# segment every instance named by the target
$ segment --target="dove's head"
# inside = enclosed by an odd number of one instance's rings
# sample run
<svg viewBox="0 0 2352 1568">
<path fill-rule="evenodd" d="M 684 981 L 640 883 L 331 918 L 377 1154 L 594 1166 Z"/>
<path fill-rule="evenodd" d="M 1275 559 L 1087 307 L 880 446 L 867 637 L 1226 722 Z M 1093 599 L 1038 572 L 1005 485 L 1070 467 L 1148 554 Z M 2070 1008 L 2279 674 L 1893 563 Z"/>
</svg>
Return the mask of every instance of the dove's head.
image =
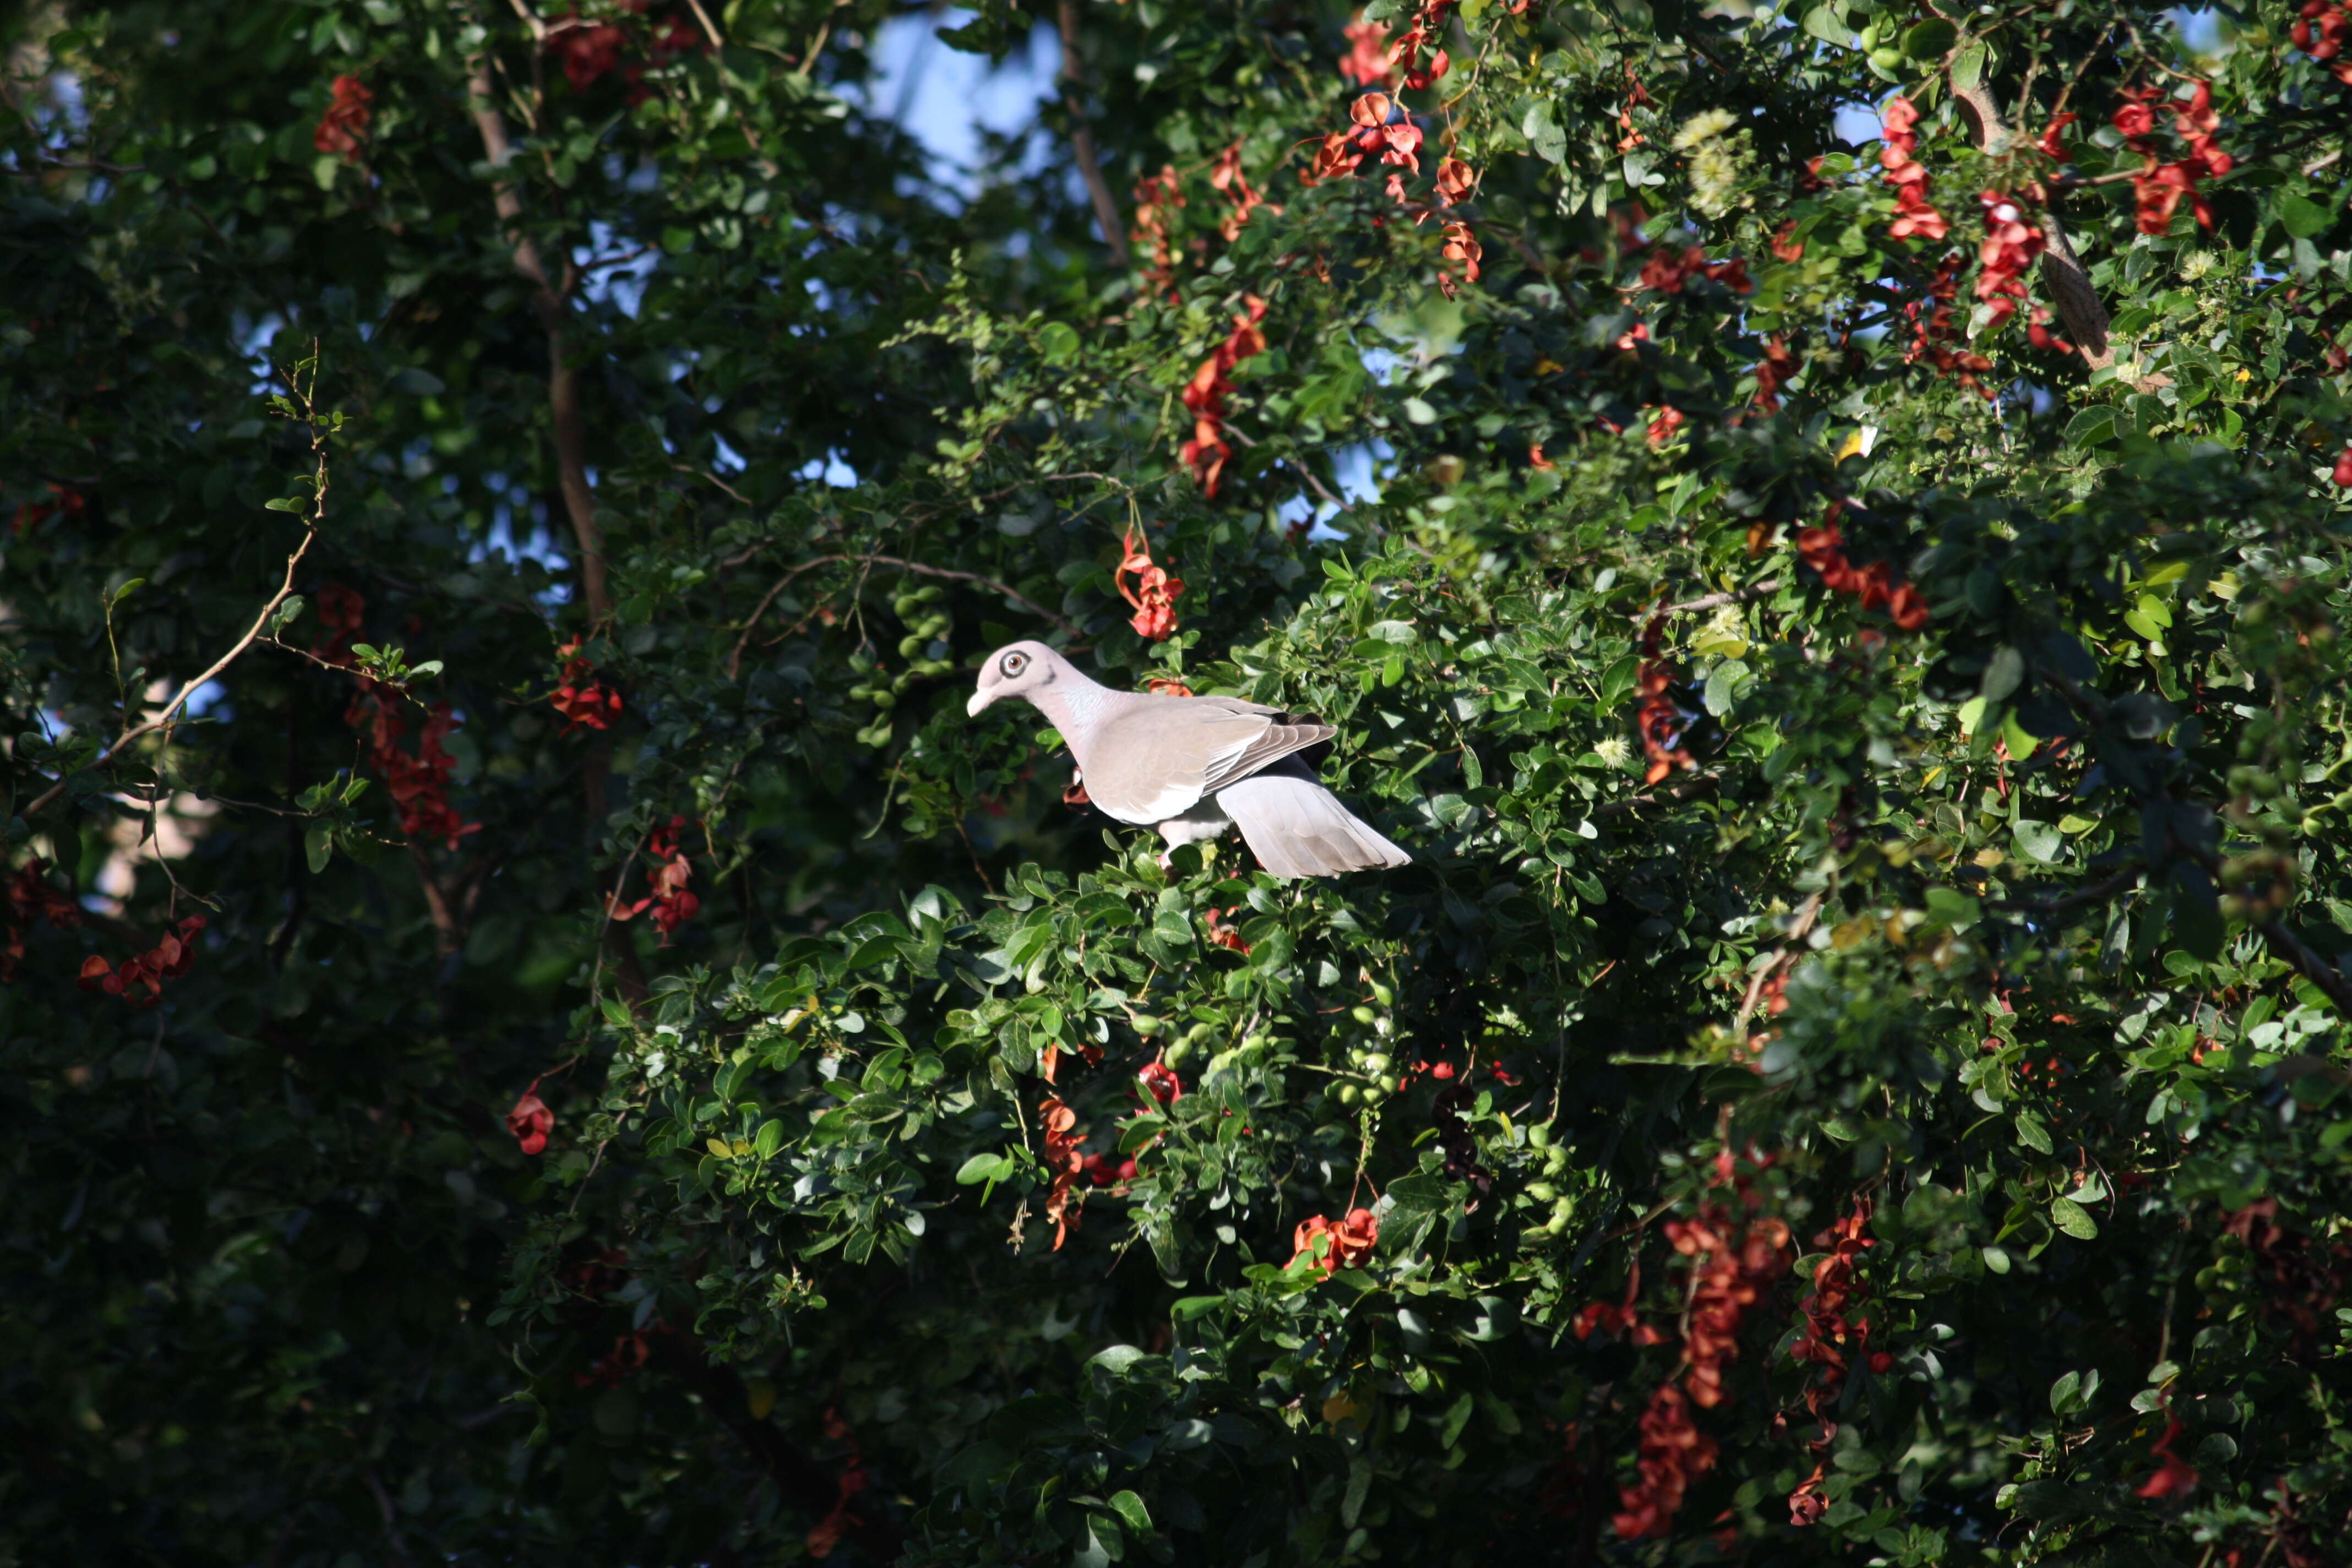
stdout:
<svg viewBox="0 0 2352 1568">
<path fill-rule="evenodd" d="M 999 700 L 1019 698 L 1036 703 L 1040 696 L 1057 688 L 1085 682 L 1085 679 L 1055 650 L 1034 640 L 1012 643 L 990 654 L 980 670 L 976 691 L 967 703 L 968 715 L 976 716 Z"/>
</svg>

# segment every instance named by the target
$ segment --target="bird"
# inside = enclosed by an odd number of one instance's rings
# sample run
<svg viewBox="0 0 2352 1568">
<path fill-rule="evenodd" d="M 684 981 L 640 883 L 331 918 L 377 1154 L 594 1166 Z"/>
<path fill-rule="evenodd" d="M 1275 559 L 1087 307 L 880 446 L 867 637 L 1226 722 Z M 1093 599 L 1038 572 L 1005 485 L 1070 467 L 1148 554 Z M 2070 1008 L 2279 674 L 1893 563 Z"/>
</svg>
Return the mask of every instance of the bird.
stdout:
<svg viewBox="0 0 2352 1568">
<path fill-rule="evenodd" d="M 1118 821 L 1155 827 L 1170 847 L 1213 838 L 1234 826 L 1265 870 L 1281 879 L 1328 876 L 1410 864 L 1411 856 L 1352 814 L 1318 779 L 1312 766 L 1338 731 L 1317 719 L 1230 697 L 1133 693 L 1104 688 L 1044 643 L 1022 640 L 994 650 L 984 661 L 966 712 L 975 718 L 997 700 L 1026 700 L 1050 720 L 1070 749 L 1090 801 Z"/>
</svg>

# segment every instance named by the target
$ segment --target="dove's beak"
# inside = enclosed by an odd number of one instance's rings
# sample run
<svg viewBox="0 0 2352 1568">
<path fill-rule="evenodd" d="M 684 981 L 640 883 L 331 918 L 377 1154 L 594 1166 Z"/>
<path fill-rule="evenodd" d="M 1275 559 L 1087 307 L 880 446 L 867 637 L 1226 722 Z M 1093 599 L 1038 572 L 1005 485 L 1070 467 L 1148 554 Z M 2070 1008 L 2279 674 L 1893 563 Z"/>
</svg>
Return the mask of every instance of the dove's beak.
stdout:
<svg viewBox="0 0 2352 1568">
<path fill-rule="evenodd" d="M 976 717 L 991 705 L 994 699 L 993 694 L 985 689 L 976 691 L 967 701 L 967 714 L 971 717 Z"/>
</svg>

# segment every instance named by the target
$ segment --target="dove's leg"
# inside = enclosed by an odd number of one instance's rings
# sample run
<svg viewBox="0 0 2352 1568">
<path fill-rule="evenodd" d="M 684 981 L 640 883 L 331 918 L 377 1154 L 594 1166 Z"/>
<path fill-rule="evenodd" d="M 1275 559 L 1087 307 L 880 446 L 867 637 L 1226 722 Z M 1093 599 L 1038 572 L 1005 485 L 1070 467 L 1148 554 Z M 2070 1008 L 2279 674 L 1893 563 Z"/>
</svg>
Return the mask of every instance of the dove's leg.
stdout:
<svg viewBox="0 0 2352 1568">
<path fill-rule="evenodd" d="M 1302 767 L 1286 763 L 1224 786 L 1214 798 L 1234 823 L 1265 869 L 1277 878 L 1337 875 L 1347 871 L 1388 868 L 1409 863 L 1411 857 L 1352 814 Z"/>
</svg>

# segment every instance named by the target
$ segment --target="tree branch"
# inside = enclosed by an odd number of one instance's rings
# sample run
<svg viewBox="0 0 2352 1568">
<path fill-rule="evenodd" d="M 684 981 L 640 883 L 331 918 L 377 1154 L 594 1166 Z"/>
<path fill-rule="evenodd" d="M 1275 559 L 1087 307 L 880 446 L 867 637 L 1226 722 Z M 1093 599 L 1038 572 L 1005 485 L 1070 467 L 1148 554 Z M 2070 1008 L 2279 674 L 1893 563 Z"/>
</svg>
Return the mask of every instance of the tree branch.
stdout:
<svg viewBox="0 0 2352 1568">
<path fill-rule="evenodd" d="M 580 552 L 583 597 L 593 626 L 600 626 L 610 620 L 612 609 L 604 542 L 586 475 L 584 413 L 581 405 L 578 371 L 566 356 L 567 299 L 575 279 L 567 259 L 560 280 L 550 276 L 533 239 L 521 228 L 522 201 L 514 182 L 501 178 L 494 185 L 494 205 L 509 239 L 515 270 L 532 285 L 532 304 L 546 338 L 549 356 L 549 401 L 553 430 L 559 489 Z M 478 60 L 468 84 L 470 106 L 488 163 L 495 172 L 506 170 L 514 153 L 496 105 L 487 60 Z"/>
<path fill-rule="evenodd" d="M 1070 140 L 1074 156 L 1089 195 L 1106 244 L 1117 267 L 1123 271 L 1130 266 L 1130 252 L 1122 217 L 1100 167 L 1091 130 L 1084 116 L 1080 100 L 1080 73 L 1076 0 L 1058 0 L 1057 20 L 1062 47 L 1063 100 L 1070 117 Z"/>
<path fill-rule="evenodd" d="M 728 679 L 736 679 L 744 651 L 761 618 L 781 592 L 801 574 L 822 565 L 856 561 L 872 565 L 893 566 L 916 574 L 969 583 L 995 592 L 1034 615 L 1057 626 L 1076 638 L 1086 635 L 1075 622 L 1039 605 L 1002 582 L 975 574 L 934 566 L 887 555 L 845 553 L 820 556 L 789 569 L 766 593 L 746 622 L 724 665 Z"/>
<path fill-rule="evenodd" d="M 195 693 L 212 681 L 259 640 L 272 617 L 292 593 L 296 574 L 322 522 L 330 479 L 326 458 L 327 439 L 317 425 L 311 395 L 299 392 L 304 405 L 305 421 L 310 431 L 315 467 L 310 516 L 301 520 L 304 534 L 299 543 L 286 560 L 280 584 L 241 637 L 209 667 L 184 686 L 158 715 L 142 722 L 127 726 L 89 765 L 90 770 L 110 765 L 126 748 L 149 734 L 167 728 Z M 58 780 L 23 808 L 20 815 L 29 821 L 67 789 L 69 774 Z M 312 390 L 316 390 L 315 345 L 312 363 Z"/>
</svg>

